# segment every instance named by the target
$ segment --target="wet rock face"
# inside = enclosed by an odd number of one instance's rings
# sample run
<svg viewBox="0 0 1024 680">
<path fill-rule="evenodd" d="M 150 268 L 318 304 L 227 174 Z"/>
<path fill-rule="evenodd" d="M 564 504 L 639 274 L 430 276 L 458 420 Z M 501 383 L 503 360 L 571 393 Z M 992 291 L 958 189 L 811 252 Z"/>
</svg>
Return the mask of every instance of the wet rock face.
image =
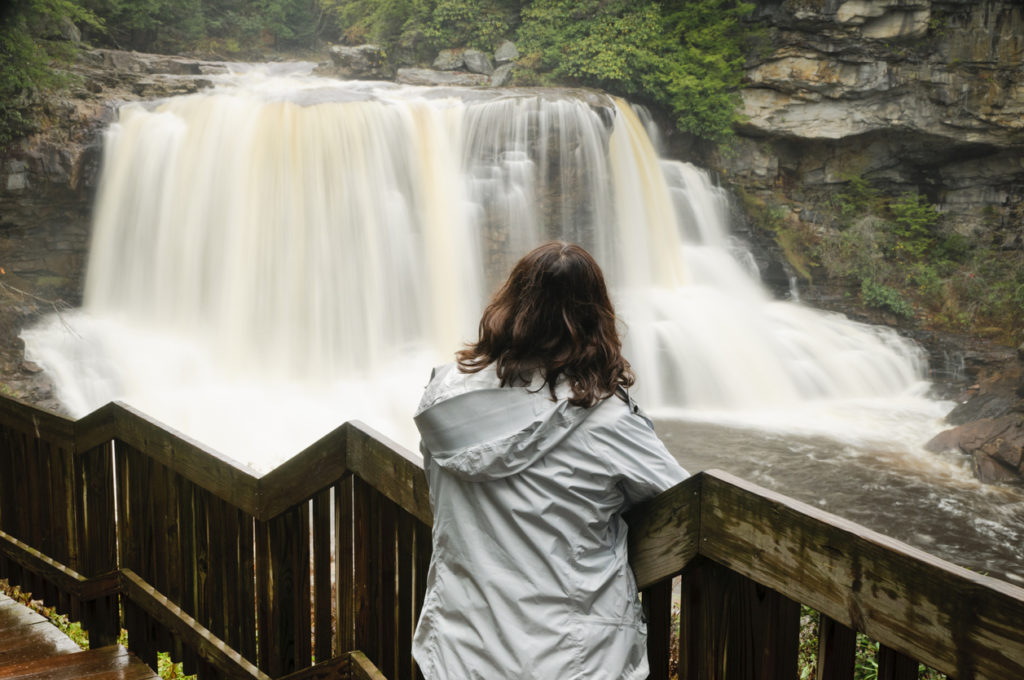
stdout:
<svg viewBox="0 0 1024 680">
<path fill-rule="evenodd" d="M 58 123 L 12 145 L 0 157 L 0 370 L 7 393 L 53 409 L 58 407 L 46 377 L 23 362 L 17 333 L 39 316 L 81 302 L 88 248 L 91 207 L 102 157 L 102 134 L 106 126 L 116 118 L 116 109 L 122 102 L 196 92 L 211 85 L 208 75 L 228 70 L 226 64 L 194 59 L 108 50 L 82 51 L 73 71 L 80 77 L 76 85 L 45 103 L 47 116 Z"/>
<path fill-rule="evenodd" d="M 968 345 L 962 352 L 966 382 L 963 392 L 953 398 L 960 403 L 946 417 L 946 422 L 953 427 L 939 434 L 926 444 L 925 448 L 933 452 L 956 451 L 971 457 L 975 475 L 982 481 L 992 483 L 1024 483 L 1024 404 L 1017 395 L 1024 372 L 1024 358 L 1012 349 L 963 338 Z"/>
<path fill-rule="evenodd" d="M 826 190 L 857 174 L 879 186 L 891 185 L 893 195 L 911 189 L 926 193 L 947 217 L 947 226 L 965 235 L 985 238 L 991 231 L 1012 229 L 1024 199 L 1024 4 L 1008 0 L 964 1 L 940 0 L 760 0 L 752 19 L 761 30 L 760 46 L 750 52 L 742 96 L 743 116 L 737 154 L 714 161 L 737 183 L 749 189 L 767 191 L 782 184 Z"/>
<path fill-rule="evenodd" d="M 402 68 L 397 70 L 396 81 L 403 84 L 422 86 L 485 86 L 490 84 L 491 78 L 487 75 L 457 71 L 444 71 L 416 68 Z"/>
</svg>

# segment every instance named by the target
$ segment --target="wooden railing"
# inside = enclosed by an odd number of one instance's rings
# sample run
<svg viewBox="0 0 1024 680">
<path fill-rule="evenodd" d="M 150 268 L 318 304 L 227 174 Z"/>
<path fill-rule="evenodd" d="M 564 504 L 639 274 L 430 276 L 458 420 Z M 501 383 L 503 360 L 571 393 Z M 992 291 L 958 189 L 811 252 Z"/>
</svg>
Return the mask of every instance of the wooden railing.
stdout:
<svg viewBox="0 0 1024 680">
<path fill-rule="evenodd" d="M 264 477 L 222 457 L 121 404 L 111 404 L 76 422 L 0 397 L 0 575 L 83 623 L 94 646 L 109 644 L 126 628 L 129 647 L 155 667 L 157 653 L 166 651 L 202 678 L 416 678 L 410 647 L 415 620 L 422 603 L 430 551 L 430 511 L 425 478 L 417 458 L 358 423 L 347 423 Z M 630 512 L 631 558 L 649 617 L 651 678 L 670 678 L 670 646 L 678 648 L 679 679 L 796 679 L 800 602 L 821 613 L 816 680 L 853 678 L 855 635 L 862 632 L 879 642 L 879 679 L 916 678 L 918 661 L 958 679 L 1024 679 L 1024 590 L 955 566 L 829 514 L 716 471 L 703 472 Z"/>
</svg>

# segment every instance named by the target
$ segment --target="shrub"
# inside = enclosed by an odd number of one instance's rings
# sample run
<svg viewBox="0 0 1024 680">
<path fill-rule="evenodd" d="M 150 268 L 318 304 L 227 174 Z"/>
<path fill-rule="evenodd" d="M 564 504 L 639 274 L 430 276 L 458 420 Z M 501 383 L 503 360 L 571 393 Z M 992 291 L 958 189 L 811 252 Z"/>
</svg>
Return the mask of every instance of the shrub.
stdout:
<svg viewBox="0 0 1024 680">
<path fill-rule="evenodd" d="M 920 195 L 907 193 L 888 205 L 888 209 L 892 216 L 892 239 L 889 245 L 888 254 L 895 259 L 902 261 L 914 261 L 919 260 L 935 247 L 935 237 L 932 231 L 939 218 L 939 214 L 933 205 Z"/>
<path fill-rule="evenodd" d="M 897 289 L 880 283 L 871 278 L 862 278 L 860 295 L 863 303 L 868 307 L 890 312 L 905 318 L 911 318 L 914 314 L 914 308 L 902 295 Z"/>
</svg>

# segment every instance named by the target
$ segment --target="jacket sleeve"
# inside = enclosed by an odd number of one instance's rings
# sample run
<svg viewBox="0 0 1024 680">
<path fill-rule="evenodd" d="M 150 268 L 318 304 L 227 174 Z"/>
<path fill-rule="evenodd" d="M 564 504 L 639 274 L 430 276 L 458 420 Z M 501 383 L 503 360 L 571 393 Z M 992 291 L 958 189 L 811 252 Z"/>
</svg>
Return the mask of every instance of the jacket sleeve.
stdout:
<svg viewBox="0 0 1024 680">
<path fill-rule="evenodd" d="M 650 422 L 639 412 L 628 411 L 615 421 L 614 427 L 604 434 L 607 455 L 613 476 L 617 478 L 626 499 L 627 507 L 648 499 L 686 479 L 690 475 L 666 448 L 656 434 Z"/>
</svg>

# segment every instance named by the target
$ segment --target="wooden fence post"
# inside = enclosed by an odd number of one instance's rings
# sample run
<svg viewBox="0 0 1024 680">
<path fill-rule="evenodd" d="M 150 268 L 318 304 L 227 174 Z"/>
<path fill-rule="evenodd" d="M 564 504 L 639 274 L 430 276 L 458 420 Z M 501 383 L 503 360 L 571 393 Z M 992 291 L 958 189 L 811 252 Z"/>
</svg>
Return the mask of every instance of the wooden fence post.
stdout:
<svg viewBox="0 0 1024 680">
<path fill-rule="evenodd" d="M 680 647 L 679 680 L 770 680 L 796 677 L 799 628 L 799 604 L 708 559 L 697 559 L 683 572 L 680 619 Z"/>
<path fill-rule="evenodd" d="M 114 493 L 113 444 L 109 441 L 83 452 L 78 452 L 74 459 L 77 525 L 77 547 L 80 571 L 85 576 L 92 578 L 118 569 Z M 89 633 L 90 647 L 97 648 L 117 643 L 120 630 L 120 617 L 117 594 L 84 603 L 82 610 L 82 625 Z"/>
<path fill-rule="evenodd" d="M 820 618 L 819 629 L 819 643 L 817 657 L 817 680 L 853 680 L 854 672 L 856 645 L 856 633 L 851 629 L 822 614 Z"/>
</svg>

